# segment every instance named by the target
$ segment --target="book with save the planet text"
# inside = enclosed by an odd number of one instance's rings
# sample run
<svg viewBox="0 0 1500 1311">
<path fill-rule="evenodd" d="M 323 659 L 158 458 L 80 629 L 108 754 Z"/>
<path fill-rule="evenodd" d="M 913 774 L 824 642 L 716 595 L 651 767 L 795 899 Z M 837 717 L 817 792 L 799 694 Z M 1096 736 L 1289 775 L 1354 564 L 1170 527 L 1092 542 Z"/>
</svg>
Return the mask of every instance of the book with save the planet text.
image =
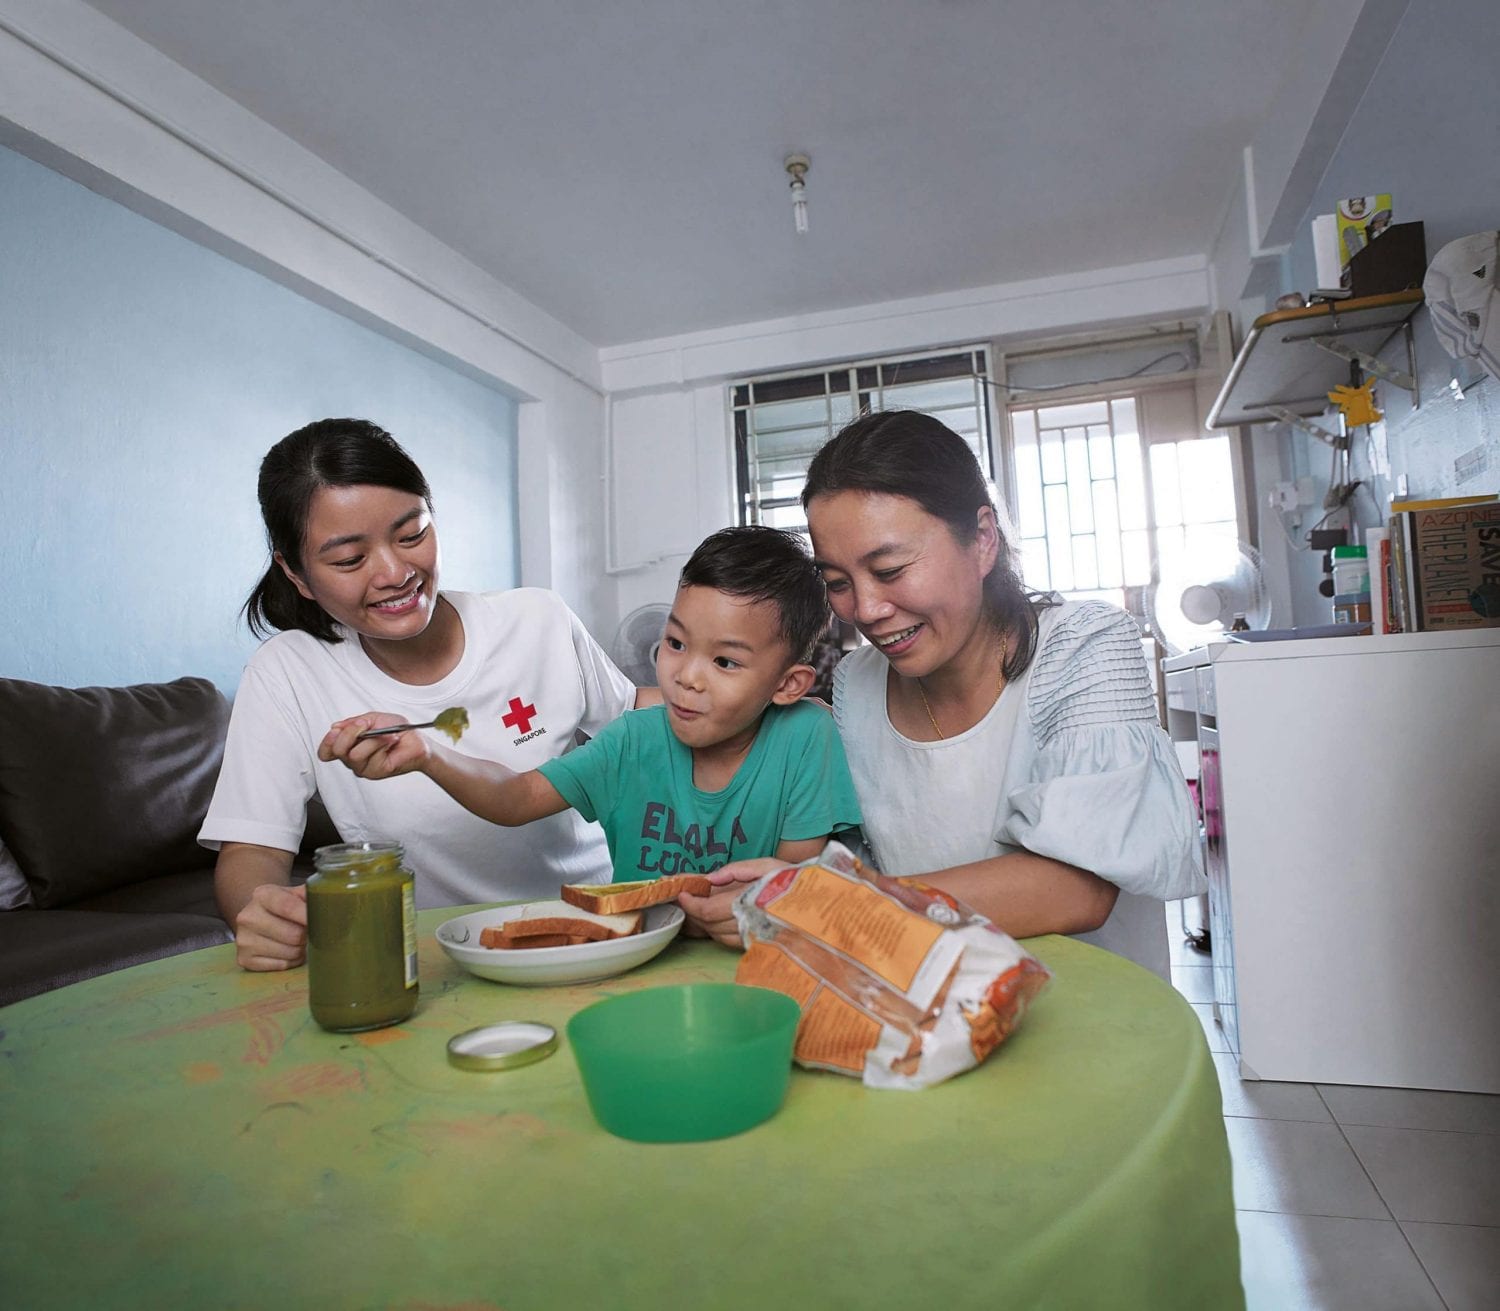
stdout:
<svg viewBox="0 0 1500 1311">
<path fill-rule="evenodd" d="M 1493 494 L 1422 501 L 1393 501 L 1389 526 L 1397 613 L 1406 632 L 1500 627 L 1500 498 Z"/>
</svg>

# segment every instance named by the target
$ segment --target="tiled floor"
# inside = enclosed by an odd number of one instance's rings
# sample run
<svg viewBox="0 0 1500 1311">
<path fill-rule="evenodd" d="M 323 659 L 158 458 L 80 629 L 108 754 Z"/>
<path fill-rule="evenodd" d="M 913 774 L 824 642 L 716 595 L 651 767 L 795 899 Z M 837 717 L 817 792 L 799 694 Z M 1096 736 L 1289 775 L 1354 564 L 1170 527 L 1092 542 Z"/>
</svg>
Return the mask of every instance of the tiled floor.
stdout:
<svg viewBox="0 0 1500 1311">
<path fill-rule="evenodd" d="M 1167 907 L 1174 983 L 1193 1006 L 1204 1026 L 1220 1079 L 1232 1161 L 1244 1283 L 1249 1311 L 1500 1311 L 1500 1096 L 1380 1088 L 1240 1081 L 1226 1042 L 1212 1020 L 1209 959 L 1182 943 L 1181 914 L 1175 902 Z"/>
</svg>

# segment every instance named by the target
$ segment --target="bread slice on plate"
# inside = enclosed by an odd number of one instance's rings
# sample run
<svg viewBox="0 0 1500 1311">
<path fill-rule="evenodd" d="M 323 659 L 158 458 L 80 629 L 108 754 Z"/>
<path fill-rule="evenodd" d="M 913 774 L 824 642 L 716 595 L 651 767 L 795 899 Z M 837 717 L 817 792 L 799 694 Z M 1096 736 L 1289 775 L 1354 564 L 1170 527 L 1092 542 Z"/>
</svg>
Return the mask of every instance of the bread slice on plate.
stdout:
<svg viewBox="0 0 1500 1311">
<path fill-rule="evenodd" d="M 480 945 L 485 948 L 508 950 L 526 950 L 547 947 L 584 945 L 598 940 L 570 934 L 537 934 L 529 936 L 508 937 L 498 928 L 492 927 L 481 930 Z"/>
<path fill-rule="evenodd" d="M 675 875 L 652 880 L 593 885 L 563 885 L 560 891 L 563 901 L 574 907 L 601 914 L 634 910 L 674 901 L 683 893 L 708 897 L 715 888 L 707 877 L 700 875 Z"/>
<path fill-rule="evenodd" d="M 616 913 L 596 913 L 556 899 L 528 904 L 502 923 L 484 929 L 480 936 L 481 946 L 506 948 L 575 945 L 584 942 L 601 941 L 634 935 L 641 931 L 645 916 L 639 910 Z"/>
</svg>

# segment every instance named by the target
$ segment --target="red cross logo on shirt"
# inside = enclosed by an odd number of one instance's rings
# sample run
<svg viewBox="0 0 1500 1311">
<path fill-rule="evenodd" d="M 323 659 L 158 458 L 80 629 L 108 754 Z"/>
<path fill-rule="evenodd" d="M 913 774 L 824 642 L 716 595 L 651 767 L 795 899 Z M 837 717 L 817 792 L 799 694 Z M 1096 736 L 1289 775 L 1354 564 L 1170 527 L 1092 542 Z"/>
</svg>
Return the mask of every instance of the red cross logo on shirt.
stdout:
<svg viewBox="0 0 1500 1311">
<path fill-rule="evenodd" d="M 537 713 L 534 705 L 526 704 L 519 698 L 514 697 L 509 701 L 510 713 L 502 717 L 502 724 L 507 727 L 518 728 L 522 734 L 529 732 L 531 720 Z"/>
</svg>

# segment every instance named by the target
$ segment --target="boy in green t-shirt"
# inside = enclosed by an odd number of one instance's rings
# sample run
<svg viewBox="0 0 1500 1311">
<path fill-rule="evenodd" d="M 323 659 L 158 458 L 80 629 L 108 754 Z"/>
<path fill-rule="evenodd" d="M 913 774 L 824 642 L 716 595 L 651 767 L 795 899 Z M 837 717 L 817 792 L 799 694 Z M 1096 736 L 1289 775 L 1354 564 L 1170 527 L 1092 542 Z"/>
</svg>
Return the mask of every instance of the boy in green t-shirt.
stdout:
<svg viewBox="0 0 1500 1311">
<path fill-rule="evenodd" d="M 319 748 L 320 759 L 340 759 L 362 777 L 377 779 L 420 770 L 475 814 L 501 825 L 516 826 L 571 808 L 605 828 L 617 882 L 708 872 L 732 861 L 768 855 L 794 864 L 819 853 L 830 835 L 861 823 L 857 800 L 837 730 L 825 706 L 801 700 L 816 676 L 808 657 L 831 617 L 820 575 L 797 536 L 766 526 L 725 528 L 704 541 L 684 566 L 655 662 L 663 704 L 625 713 L 580 747 L 524 773 L 465 754 L 414 731 L 356 741 L 359 732 L 399 721 L 384 715 L 366 714 L 336 723 Z"/>
</svg>

